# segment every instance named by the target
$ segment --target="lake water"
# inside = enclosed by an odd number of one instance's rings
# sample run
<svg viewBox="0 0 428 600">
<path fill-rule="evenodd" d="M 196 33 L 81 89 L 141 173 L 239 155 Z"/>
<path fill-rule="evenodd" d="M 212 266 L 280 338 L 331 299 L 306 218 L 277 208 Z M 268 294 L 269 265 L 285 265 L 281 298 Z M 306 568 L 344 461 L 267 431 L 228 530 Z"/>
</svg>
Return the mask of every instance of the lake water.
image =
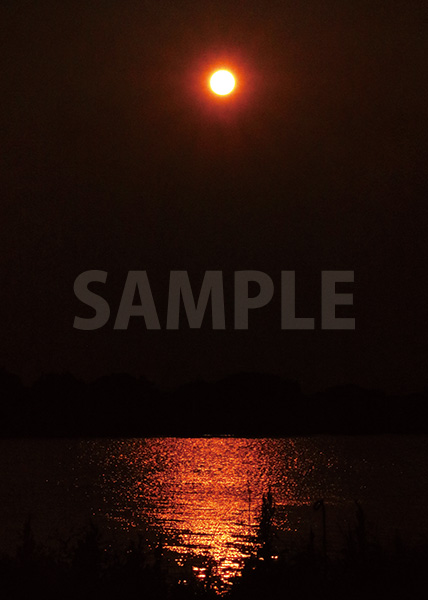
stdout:
<svg viewBox="0 0 428 600">
<path fill-rule="evenodd" d="M 315 535 L 315 544 L 321 544 L 321 513 L 313 509 L 314 502 L 323 498 L 326 505 L 328 550 L 333 552 L 341 546 L 348 526 L 355 522 L 355 500 L 360 503 L 366 515 L 369 532 L 381 541 L 390 542 L 397 530 L 408 543 L 427 538 L 428 531 L 428 484 L 427 475 L 428 437 L 388 436 L 336 437 L 319 436 L 307 438 L 265 439 L 210 438 L 194 439 L 169 438 L 147 439 L 53 440 L 1 440 L 0 445 L 0 464 L 2 476 L 0 492 L 1 551 L 12 552 L 16 548 L 24 521 L 31 513 L 35 536 L 42 543 L 75 535 L 93 518 L 101 527 L 112 544 L 122 544 L 138 532 L 154 547 L 161 538 L 165 549 L 175 553 L 177 564 L 191 561 L 196 573 L 203 577 L 205 560 L 210 559 L 222 581 L 226 582 L 240 570 L 246 557 L 256 549 L 254 543 L 263 495 L 271 488 L 276 507 L 274 522 L 276 544 L 296 546 L 308 543 L 311 528 Z"/>
</svg>

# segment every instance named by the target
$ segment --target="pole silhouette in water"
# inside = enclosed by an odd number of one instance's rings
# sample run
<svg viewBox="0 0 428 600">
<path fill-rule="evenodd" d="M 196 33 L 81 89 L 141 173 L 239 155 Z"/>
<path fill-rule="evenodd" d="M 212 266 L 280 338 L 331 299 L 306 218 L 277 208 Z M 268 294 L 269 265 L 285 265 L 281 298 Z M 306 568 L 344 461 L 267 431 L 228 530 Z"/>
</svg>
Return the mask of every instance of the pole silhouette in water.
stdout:
<svg viewBox="0 0 428 600">
<path fill-rule="evenodd" d="M 321 510 L 322 520 L 322 539 L 323 551 L 325 555 L 327 551 L 326 526 L 326 515 L 325 508 L 324 499 L 319 499 L 321 500 L 316 501 L 313 507 L 315 511 Z"/>
<path fill-rule="evenodd" d="M 270 485 L 267 494 L 263 494 L 261 517 L 259 529 L 259 538 L 262 544 L 260 551 L 261 556 L 264 558 L 270 557 L 271 553 L 272 522 L 275 511 L 275 505 Z"/>
</svg>

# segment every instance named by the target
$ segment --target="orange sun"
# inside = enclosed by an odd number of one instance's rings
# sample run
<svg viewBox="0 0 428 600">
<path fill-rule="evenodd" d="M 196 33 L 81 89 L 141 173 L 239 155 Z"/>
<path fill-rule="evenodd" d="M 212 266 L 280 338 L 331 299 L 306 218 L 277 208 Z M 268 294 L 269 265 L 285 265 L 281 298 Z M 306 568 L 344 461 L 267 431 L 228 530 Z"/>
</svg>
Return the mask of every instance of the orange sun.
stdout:
<svg viewBox="0 0 428 600">
<path fill-rule="evenodd" d="M 211 76 L 210 81 L 210 86 L 213 92 L 218 95 L 227 95 L 231 93 L 235 87 L 235 79 L 233 75 L 228 71 L 223 69 L 217 71 Z"/>
</svg>

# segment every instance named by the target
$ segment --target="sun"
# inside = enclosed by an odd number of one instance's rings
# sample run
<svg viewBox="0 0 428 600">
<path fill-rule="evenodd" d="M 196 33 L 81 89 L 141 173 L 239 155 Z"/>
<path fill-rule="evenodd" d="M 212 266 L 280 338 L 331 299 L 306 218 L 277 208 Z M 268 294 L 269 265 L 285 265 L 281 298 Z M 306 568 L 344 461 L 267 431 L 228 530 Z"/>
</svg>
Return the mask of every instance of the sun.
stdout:
<svg viewBox="0 0 428 600">
<path fill-rule="evenodd" d="M 213 92 L 218 95 L 226 95 L 231 93 L 235 87 L 235 79 L 233 75 L 229 71 L 225 70 L 218 70 L 211 76 L 210 81 L 210 86 Z"/>
</svg>

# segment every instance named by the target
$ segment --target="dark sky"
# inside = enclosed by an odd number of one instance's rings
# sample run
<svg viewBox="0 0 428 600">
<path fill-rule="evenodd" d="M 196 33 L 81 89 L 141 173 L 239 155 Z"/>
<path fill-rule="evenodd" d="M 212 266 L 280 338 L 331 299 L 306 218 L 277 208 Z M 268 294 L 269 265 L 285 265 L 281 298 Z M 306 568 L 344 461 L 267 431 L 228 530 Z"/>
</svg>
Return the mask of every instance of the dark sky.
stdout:
<svg viewBox="0 0 428 600">
<path fill-rule="evenodd" d="M 0 364 L 30 381 L 45 371 L 69 371 L 88 380 L 117 370 L 145 376 L 163 386 L 198 378 L 214 379 L 238 371 L 263 371 L 297 379 L 309 390 L 345 382 L 391 390 L 418 390 L 428 386 L 427 165 L 428 12 L 422 1 L 194 2 L 175 1 L 7 2 L 1 2 L 1 239 L 0 302 L 1 326 Z M 227 331 L 211 331 L 208 319 L 202 330 L 146 331 L 143 319 L 133 318 L 127 331 L 113 331 L 113 323 L 128 270 L 147 270 L 163 327 L 165 323 L 169 272 L 187 269 L 197 291 L 206 270 L 222 270 L 226 284 Z M 355 331 L 321 331 L 319 326 L 321 270 L 354 270 Z M 242 269 L 260 270 L 273 277 L 276 293 L 271 304 L 250 316 L 249 331 L 233 331 L 233 272 Z M 113 318 L 102 330 L 86 332 L 73 329 L 74 316 L 85 312 L 73 293 L 73 281 L 83 270 L 108 270 L 107 286 L 98 288 L 111 304 Z M 316 316 L 317 331 L 280 331 L 279 283 L 281 270 L 296 270 L 298 316 Z M 204 87 L 207 73 L 223 64 L 235 70 L 241 83 L 235 95 L 225 101 L 209 95 Z"/>
</svg>

